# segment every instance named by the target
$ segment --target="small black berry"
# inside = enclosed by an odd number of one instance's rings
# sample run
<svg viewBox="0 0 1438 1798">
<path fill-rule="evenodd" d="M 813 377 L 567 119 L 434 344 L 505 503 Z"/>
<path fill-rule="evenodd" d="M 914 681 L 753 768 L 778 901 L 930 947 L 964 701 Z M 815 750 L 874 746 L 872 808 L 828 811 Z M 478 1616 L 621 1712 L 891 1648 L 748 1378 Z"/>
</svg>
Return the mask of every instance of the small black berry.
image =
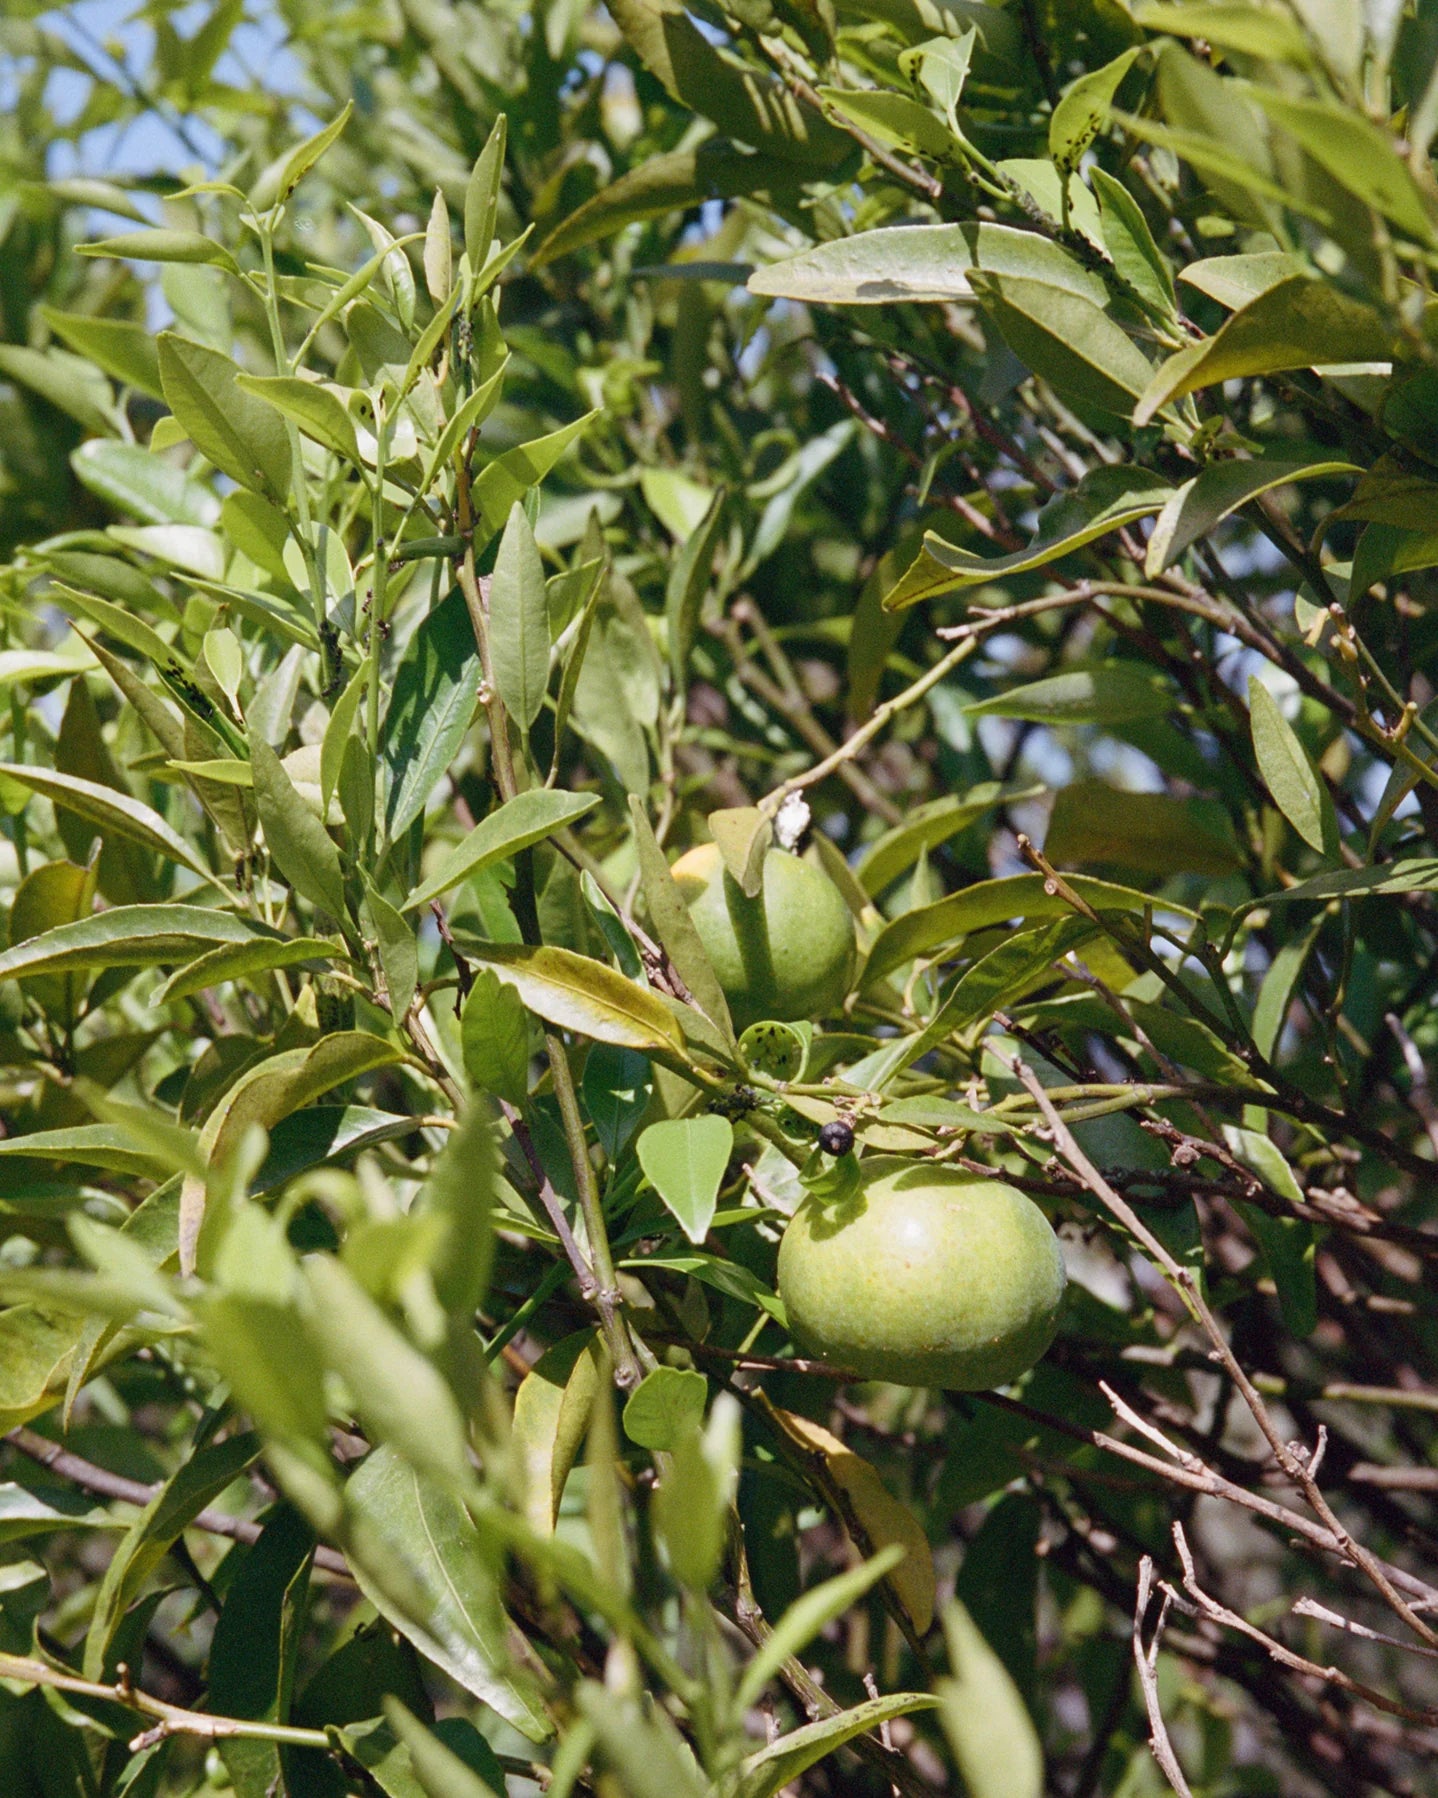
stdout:
<svg viewBox="0 0 1438 1798">
<path fill-rule="evenodd" d="M 824 1125 L 819 1132 L 819 1146 L 827 1154 L 834 1157 L 841 1157 L 851 1152 L 854 1146 L 854 1132 L 849 1124 L 841 1120 L 835 1120 Z"/>
</svg>

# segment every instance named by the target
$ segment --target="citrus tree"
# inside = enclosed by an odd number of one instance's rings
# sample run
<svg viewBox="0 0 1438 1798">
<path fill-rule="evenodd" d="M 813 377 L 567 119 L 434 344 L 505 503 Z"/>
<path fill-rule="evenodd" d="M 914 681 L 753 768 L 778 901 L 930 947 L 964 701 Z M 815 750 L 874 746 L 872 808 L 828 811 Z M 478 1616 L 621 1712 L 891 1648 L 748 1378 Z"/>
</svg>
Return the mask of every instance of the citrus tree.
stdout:
<svg viewBox="0 0 1438 1798">
<path fill-rule="evenodd" d="M 3 628 L 0 1256 L 0 1763 L 6 1792 L 98 1798 L 477 1798 L 478 1793 L 1039 1795 L 1420 1792 L 1438 1718 L 1434 1492 L 1434 674 L 1438 387 L 1428 289 L 1438 253 L 1438 37 L 1425 7 L 878 0 L 355 5 L 218 3 L 191 16 L 144 8 L 108 41 L 72 13 L 9 9 L 0 233 L 0 618 Z M 126 175 L 129 132 L 166 148 Z"/>
</svg>

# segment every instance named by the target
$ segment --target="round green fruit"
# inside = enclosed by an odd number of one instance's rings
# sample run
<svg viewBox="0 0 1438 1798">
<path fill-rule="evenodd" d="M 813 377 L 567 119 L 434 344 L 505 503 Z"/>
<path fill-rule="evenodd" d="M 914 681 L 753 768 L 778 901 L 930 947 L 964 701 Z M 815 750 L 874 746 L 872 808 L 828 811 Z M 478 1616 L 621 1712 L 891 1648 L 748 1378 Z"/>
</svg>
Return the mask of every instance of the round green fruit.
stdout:
<svg viewBox="0 0 1438 1798">
<path fill-rule="evenodd" d="M 735 1029 L 741 1031 L 759 1020 L 814 1020 L 837 1009 L 850 989 L 855 954 L 854 923 L 845 900 L 825 874 L 791 853 L 771 850 L 764 859 L 761 893 L 750 899 L 725 868 L 719 849 L 710 843 L 689 851 L 675 863 L 672 871 L 727 1000 Z"/>
<path fill-rule="evenodd" d="M 778 1284 L 795 1341 L 809 1353 L 871 1379 L 976 1392 L 1004 1385 L 1034 1365 L 1052 1342 L 1065 1286 L 1065 1270 L 1057 1238 L 1040 1209 L 1008 1184 L 940 1166 L 882 1158 L 865 1163 L 858 1191 L 837 1204 L 812 1196 L 802 1203 L 786 1230 L 779 1253 Z"/>
</svg>

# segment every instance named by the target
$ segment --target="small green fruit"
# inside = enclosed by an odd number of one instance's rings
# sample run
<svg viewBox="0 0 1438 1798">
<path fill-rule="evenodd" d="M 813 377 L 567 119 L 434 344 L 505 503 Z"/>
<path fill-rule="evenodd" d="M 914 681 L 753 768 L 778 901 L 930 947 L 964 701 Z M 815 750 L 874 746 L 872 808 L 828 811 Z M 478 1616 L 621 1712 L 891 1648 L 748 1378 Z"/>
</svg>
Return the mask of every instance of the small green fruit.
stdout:
<svg viewBox="0 0 1438 1798">
<path fill-rule="evenodd" d="M 838 1008 L 849 990 L 855 954 L 854 922 L 842 895 L 826 875 L 791 853 L 772 851 L 765 857 L 761 893 L 750 899 L 725 868 L 719 849 L 710 843 L 689 851 L 674 864 L 673 873 L 727 1000 L 735 1029 L 742 1031 L 757 1020 L 814 1020 Z"/>
<path fill-rule="evenodd" d="M 866 1162 L 858 1193 L 837 1204 L 810 1196 L 793 1216 L 781 1244 L 777 1280 L 794 1338 L 806 1351 L 867 1378 L 977 1392 L 1006 1384 L 1031 1367 L 1052 1342 L 1065 1286 L 1065 1270 L 1057 1238 L 1038 1206 L 1012 1186 L 955 1169 L 885 1157 Z"/>
</svg>

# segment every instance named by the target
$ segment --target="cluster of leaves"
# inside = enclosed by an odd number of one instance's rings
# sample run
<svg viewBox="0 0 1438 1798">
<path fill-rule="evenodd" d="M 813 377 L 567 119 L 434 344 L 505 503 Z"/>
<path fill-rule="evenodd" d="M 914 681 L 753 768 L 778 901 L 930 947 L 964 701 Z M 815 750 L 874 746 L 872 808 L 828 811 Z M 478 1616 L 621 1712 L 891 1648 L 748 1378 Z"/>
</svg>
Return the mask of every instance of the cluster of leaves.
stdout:
<svg viewBox="0 0 1438 1798">
<path fill-rule="evenodd" d="M 1252 3 L 615 0 L 610 16 L 575 6 L 280 4 L 300 85 L 262 103 L 229 73 L 244 9 L 220 0 L 187 36 L 157 6 L 151 58 L 136 64 L 19 7 L 0 26 L 16 72 L 0 216 L 0 677 L 11 700 L 0 786 L 9 941 L 0 956 L 0 1417 L 14 1452 L 0 1496 L 0 1772 L 15 1791 L 460 1798 L 488 1791 L 1006 1793 L 1070 1792 L 1409 1791 L 1434 1720 L 1431 1550 L 1435 1027 L 1435 361 L 1428 301 L 1438 248 L 1438 38 L 1425 8 L 1335 0 Z M 1000 1170 L 1062 1225 L 1075 1279 L 1055 1352 L 1008 1396 L 859 1388 L 793 1353 L 774 1269 L 784 1219 L 827 1172 L 817 1132 L 839 1118 L 873 1152 Z M 787 800 L 812 806 L 810 847 L 853 910 L 861 965 L 842 1015 L 736 1031 L 667 862 L 710 836 L 750 891 Z M 56 179 L 44 146 L 139 119 L 208 154 L 182 177 Z M 69 127 L 50 117 L 57 71 L 90 84 Z"/>
</svg>

